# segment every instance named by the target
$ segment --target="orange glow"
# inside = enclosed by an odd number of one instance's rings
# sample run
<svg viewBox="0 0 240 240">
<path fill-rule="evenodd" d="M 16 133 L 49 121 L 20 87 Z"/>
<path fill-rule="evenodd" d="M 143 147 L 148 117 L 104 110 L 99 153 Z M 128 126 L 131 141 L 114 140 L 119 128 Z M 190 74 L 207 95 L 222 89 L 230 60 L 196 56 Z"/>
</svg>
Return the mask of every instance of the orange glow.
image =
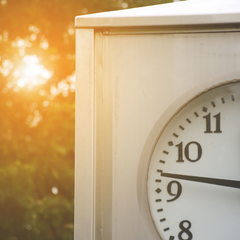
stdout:
<svg viewBox="0 0 240 240">
<path fill-rule="evenodd" d="M 39 62 L 39 58 L 35 55 L 25 55 L 22 60 L 22 62 L 20 66 L 14 73 L 14 77 L 16 80 L 16 85 L 21 88 L 25 87 L 26 86 L 36 86 L 44 84 L 46 81 L 50 79 L 53 73 L 51 72 L 42 65 Z"/>
</svg>

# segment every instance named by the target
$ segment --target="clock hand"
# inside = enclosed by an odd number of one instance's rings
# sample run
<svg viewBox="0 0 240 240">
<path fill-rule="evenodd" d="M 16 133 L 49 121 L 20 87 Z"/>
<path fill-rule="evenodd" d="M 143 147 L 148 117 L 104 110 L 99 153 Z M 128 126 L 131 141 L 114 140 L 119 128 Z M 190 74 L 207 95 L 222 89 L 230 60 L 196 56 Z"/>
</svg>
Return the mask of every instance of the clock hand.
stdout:
<svg viewBox="0 0 240 240">
<path fill-rule="evenodd" d="M 177 179 L 179 179 L 198 182 L 204 183 L 217 185 L 229 187 L 236 188 L 240 188 L 240 181 L 230 180 L 222 179 L 210 178 L 194 176 L 185 175 L 177 174 L 173 174 L 169 173 L 161 172 L 161 176 L 166 177 Z"/>
</svg>

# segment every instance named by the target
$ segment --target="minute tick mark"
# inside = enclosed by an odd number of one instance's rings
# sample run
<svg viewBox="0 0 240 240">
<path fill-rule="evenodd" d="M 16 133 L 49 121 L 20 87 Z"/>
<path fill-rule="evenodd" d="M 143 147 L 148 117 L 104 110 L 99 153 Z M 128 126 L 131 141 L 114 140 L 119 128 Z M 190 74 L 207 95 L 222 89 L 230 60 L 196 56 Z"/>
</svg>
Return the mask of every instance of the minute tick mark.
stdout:
<svg viewBox="0 0 240 240">
<path fill-rule="evenodd" d="M 196 117 L 200 117 L 199 116 L 197 112 L 194 112 L 194 114 Z"/>
<path fill-rule="evenodd" d="M 184 127 L 180 125 L 179 128 L 182 130 L 184 130 Z"/>
<path fill-rule="evenodd" d="M 178 135 L 175 133 L 173 133 L 173 136 L 177 138 L 178 138 Z"/>
</svg>

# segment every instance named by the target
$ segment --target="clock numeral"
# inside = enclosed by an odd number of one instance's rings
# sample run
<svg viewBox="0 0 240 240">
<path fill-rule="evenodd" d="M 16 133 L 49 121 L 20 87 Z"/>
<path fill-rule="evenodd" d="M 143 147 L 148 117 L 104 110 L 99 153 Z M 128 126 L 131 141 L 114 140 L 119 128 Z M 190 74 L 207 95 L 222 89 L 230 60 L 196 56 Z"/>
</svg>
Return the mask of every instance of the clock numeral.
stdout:
<svg viewBox="0 0 240 240">
<path fill-rule="evenodd" d="M 169 182 L 169 183 L 167 187 L 167 190 L 169 194 L 170 195 L 175 197 L 169 200 L 166 201 L 169 202 L 170 202 L 175 200 L 180 197 L 180 196 L 182 192 L 182 188 L 181 184 L 177 181 L 173 181 Z M 175 184 L 176 184 L 177 188 L 176 193 L 172 193 L 172 185 Z"/>
<path fill-rule="evenodd" d="M 202 154 L 202 149 L 201 145 L 198 142 L 192 141 L 190 142 L 185 146 L 184 151 L 184 155 L 187 160 L 191 162 L 195 162 L 199 160 L 201 158 Z M 180 144 L 175 145 L 178 149 L 178 158 L 176 162 L 184 162 L 183 155 L 183 142 L 178 143 Z M 191 145 L 195 145 L 197 148 L 197 155 L 194 157 L 190 156 L 190 147 Z"/>
<path fill-rule="evenodd" d="M 191 227 L 191 222 L 187 220 L 184 220 L 180 222 L 179 226 L 182 231 L 179 232 L 178 236 L 179 240 L 192 240 L 193 236 L 190 230 L 189 230 Z M 189 237 L 185 238 L 182 237 L 184 235 Z"/>
<path fill-rule="evenodd" d="M 213 116 L 216 120 L 216 127 L 214 132 L 212 132 L 211 127 L 211 113 L 210 113 L 205 116 L 202 117 L 205 119 L 206 119 L 206 131 L 203 132 L 206 133 L 222 133 L 221 128 L 221 114 L 219 113 Z"/>
</svg>

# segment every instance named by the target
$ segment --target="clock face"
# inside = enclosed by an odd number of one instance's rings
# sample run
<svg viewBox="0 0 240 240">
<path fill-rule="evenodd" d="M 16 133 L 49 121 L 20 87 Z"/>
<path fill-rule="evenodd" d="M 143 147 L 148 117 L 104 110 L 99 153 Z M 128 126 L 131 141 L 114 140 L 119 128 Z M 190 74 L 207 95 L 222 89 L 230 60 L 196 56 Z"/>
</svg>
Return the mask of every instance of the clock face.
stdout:
<svg viewBox="0 0 240 240">
<path fill-rule="evenodd" d="M 147 185 L 148 202 L 152 219 L 161 239 L 164 240 L 225 240 L 227 239 L 236 240 L 240 239 L 240 229 L 239 225 L 240 221 L 240 82 L 236 81 L 213 88 L 199 95 L 188 103 L 172 117 L 162 132 L 157 142 L 152 154 L 149 165 Z"/>
</svg>

